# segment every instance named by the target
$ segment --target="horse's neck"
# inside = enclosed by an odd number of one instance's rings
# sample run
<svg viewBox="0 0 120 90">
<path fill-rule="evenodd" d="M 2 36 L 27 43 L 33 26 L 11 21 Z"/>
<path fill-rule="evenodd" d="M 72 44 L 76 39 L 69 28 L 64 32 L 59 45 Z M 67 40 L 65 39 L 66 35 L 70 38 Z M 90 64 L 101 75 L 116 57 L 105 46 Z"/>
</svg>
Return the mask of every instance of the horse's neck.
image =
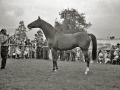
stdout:
<svg viewBox="0 0 120 90">
<path fill-rule="evenodd" d="M 56 32 L 54 27 L 46 22 L 42 20 L 42 22 L 43 22 L 41 27 L 40 27 L 42 30 L 44 34 L 47 39 L 51 39 L 54 38 L 55 32 Z"/>
</svg>

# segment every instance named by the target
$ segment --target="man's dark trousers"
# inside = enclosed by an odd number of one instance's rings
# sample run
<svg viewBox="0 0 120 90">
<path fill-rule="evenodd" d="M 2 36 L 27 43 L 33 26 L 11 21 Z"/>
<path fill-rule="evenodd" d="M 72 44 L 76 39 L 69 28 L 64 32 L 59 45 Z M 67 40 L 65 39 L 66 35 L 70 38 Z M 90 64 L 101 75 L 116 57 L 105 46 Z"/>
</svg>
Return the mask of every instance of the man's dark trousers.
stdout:
<svg viewBox="0 0 120 90">
<path fill-rule="evenodd" d="M 8 57 L 8 46 L 1 46 L 1 59 L 2 57 L 1 65 L 1 69 L 5 69 L 7 57 Z"/>
</svg>

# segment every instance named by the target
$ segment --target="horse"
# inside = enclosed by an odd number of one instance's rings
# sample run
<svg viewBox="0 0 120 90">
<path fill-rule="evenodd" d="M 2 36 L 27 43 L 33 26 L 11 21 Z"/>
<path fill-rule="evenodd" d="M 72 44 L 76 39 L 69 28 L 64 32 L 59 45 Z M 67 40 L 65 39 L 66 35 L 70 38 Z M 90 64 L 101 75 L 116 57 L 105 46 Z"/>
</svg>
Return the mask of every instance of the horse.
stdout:
<svg viewBox="0 0 120 90">
<path fill-rule="evenodd" d="M 88 34 L 84 32 L 79 32 L 71 34 L 65 34 L 60 31 L 55 29 L 52 25 L 47 22 L 43 20 L 38 16 L 38 19 L 34 21 L 29 24 L 28 25 L 27 27 L 31 30 L 33 28 L 40 28 L 43 32 L 48 42 L 48 46 L 51 50 L 52 51 L 53 67 L 53 71 L 57 71 L 58 67 L 57 62 L 57 50 L 70 50 L 76 47 L 80 47 L 84 54 L 85 60 L 87 64 L 86 71 L 85 69 L 85 74 L 87 74 L 89 70 L 90 57 L 89 56 L 88 52 L 91 40 L 92 42 L 92 59 L 95 60 L 96 60 L 97 50 L 97 41 L 95 35 L 91 34 Z"/>
</svg>

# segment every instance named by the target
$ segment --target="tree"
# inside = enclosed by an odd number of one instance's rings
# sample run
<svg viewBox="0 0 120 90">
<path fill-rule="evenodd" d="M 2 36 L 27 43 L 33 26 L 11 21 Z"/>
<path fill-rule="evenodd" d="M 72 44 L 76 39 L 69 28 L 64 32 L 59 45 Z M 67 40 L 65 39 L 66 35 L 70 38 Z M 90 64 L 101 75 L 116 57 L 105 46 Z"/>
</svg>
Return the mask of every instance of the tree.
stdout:
<svg viewBox="0 0 120 90">
<path fill-rule="evenodd" d="M 26 28 L 24 24 L 24 21 L 21 21 L 20 20 L 19 25 L 15 32 L 15 40 L 19 42 L 16 43 L 19 44 L 19 43 L 24 42 L 25 39 L 28 39 L 26 33 Z"/>
<path fill-rule="evenodd" d="M 79 32 L 82 31 L 80 32 L 85 32 L 85 30 L 89 28 L 92 24 L 89 22 L 90 23 L 86 23 L 85 16 L 85 14 L 83 13 L 78 14 L 80 13 L 75 9 L 64 9 L 66 10 L 62 10 L 59 14 L 61 19 L 63 19 L 62 23 L 61 23 L 56 20 L 55 23 L 55 28 L 65 33 L 70 33 Z"/>
</svg>

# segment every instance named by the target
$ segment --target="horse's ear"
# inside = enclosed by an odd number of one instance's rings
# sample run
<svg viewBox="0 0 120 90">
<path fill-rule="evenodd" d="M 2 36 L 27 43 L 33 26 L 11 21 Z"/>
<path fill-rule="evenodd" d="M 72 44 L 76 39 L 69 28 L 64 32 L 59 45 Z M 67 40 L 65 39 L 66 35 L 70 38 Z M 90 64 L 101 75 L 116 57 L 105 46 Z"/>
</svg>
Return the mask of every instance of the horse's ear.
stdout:
<svg viewBox="0 0 120 90">
<path fill-rule="evenodd" d="M 38 18 L 39 19 L 41 19 L 39 15 Z"/>
</svg>

